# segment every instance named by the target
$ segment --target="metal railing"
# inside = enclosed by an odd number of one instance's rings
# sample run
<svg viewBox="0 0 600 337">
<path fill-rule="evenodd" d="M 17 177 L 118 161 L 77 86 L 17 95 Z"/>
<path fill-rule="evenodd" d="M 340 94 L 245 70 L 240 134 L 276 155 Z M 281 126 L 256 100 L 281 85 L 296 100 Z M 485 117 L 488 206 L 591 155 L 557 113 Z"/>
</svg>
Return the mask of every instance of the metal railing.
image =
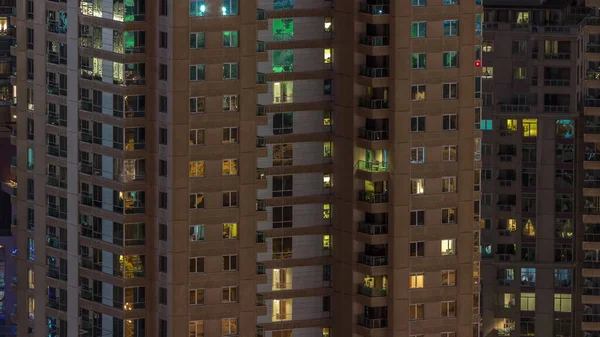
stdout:
<svg viewBox="0 0 600 337">
<path fill-rule="evenodd" d="M 388 256 L 375 256 L 367 255 L 363 253 L 359 253 L 359 256 L 358 263 L 370 266 L 381 266 L 388 265 Z"/>
<path fill-rule="evenodd" d="M 530 112 L 531 108 L 531 106 L 530 105 L 510 104 L 501 104 L 500 107 L 500 111 L 503 112 Z"/>
<path fill-rule="evenodd" d="M 359 232 L 371 235 L 380 235 L 387 234 L 388 232 L 388 225 L 386 224 L 379 224 L 360 222 L 358 226 L 358 232 Z"/>
<path fill-rule="evenodd" d="M 570 53 L 566 52 L 558 52 L 556 53 L 545 53 L 544 56 L 545 59 L 562 60 L 569 60 L 570 58 Z"/>
<path fill-rule="evenodd" d="M 547 86 L 569 86 L 570 84 L 570 80 L 566 79 L 545 79 L 544 81 L 544 85 Z"/>
<path fill-rule="evenodd" d="M 361 64 L 360 69 L 360 76 L 364 76 L 372 78 L 378 78 L 389 77 L 389 68 L 385 67 L 369 67 Z"/>
<path fill-rule="evenodd" d="M 545 105 L 544 108 L 544 112 L 559 113 L 568 113 L 569 111 L 569 106 L 567 105 Z"/>
<path fill-rule="evenodd" d="M 372 5 L 374 4 L 369 4 L 362 2 L 364 3 L 360 3 L 359 12 L 368 14 L 375 15 L 389 14 L 389 4 L 380 4 Z"/>
<path fill-rule="evenodd" d="M 382 297 L 387 296 L 387 289 L 383 288 L 376 288 L 368 287 L 364 285 L 360 285 L 359 288 L 359 294 L 370 297 Z"/>
<path fill-rule="evenodd" d="M 388 46 L 389 44 L 389 36 L 370 36 L 365 34 L 361 34 L 359 40 L 359 44 L 373 46 Z"/>
<path fill-rule="evenodd" d="M 388 201 L 388 194 L 387 192 L 381 193 L 377 193 L 369 191 L 359 191 L 359 198 L 358 196 L 359 201 L 370 203 L 387 203 Z"/>
<path fill-rule="evenodd" d="M 373 172 L 388 172 L 388 166 L 387 162 L 370 162 L 362 160 L 358 160 L 358 169 L 362 171 Z"/>
<path fill-rule="evenodd" d="M 365 128 L 360 128 L 359 131 L 359 138 L 368 140 L 372 141 L 387 140 L 389 139 L 389 130 L 369 130 Z"/>
<path fill-rule="evenodd" d="M 358 324 L 365 327 L 370 329 L 387 328 L 387 318 L 370 318 L 363 316 L 365 315 L 360 315 L 358 320 Z"/>
<path fill-rule="evenodd" d="M 359 107 L 361 107 L 369 109 L 385 109 L 389 108 L 389 104 L 387 99 L 376 99 L 363 97 L 359 97 Z"/>
</svg>

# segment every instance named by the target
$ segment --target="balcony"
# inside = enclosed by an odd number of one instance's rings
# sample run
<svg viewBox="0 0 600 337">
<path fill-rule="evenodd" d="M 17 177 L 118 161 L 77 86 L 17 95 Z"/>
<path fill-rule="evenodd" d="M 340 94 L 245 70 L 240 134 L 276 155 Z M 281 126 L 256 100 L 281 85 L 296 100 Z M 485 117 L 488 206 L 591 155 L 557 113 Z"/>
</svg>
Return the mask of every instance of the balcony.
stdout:
<svg viewBox="0 0 600 337">
<path fill-rule="evenodd" d="M 547 86 L 566 87 L 568 87 L 570 84 L 570 80 L 566 79 L 545 79 L 544 81 L 544 85 Z"/>
<path fill-rule="evenodd" d="M 359 201 L 373 204 L 388 203 L 388 193 L 386 192 L 376 193 L 372 191 L 368 191 L 362 190 L 364 191 L 359 191 L 359 195 L 358 199 Z"/>
<path fill-rule="evenodd" d="M 389 104 L 387 99 L 382 99 L 384 98 L 379 99 L 366 97 L 360 97 L 359 100 L 359 107 L 375 110 L 382 109 L 387 109 L 389 108 Z"/>
<path fill-rule="evenodd" d="M 58 174 L 52 173 L 48 172 L 50 173 L 47 173 L 47 185 L 58 188 L 65 189 L 67 188 L 67 177 L 62 176 Z"/>
<path fill-rule="evenodd" d="M 359 131 L 359 138 L 371 141 L 378 141 L 389 140 L 389 130 L 369 130 L 365 128 L 360 128 Z"/>
<path fill-rule="evenodd" d="M 363 315 L 360 315 L 358 320 L 358 324 L 369 329 L 374 329 L 387 328 L 387 318 L 370 318 Z"/>
<path fill-rule="evenodd" d="M 367 1 L 365 2 L 361 2 L 359 8 L 359 12 L 362 13 L 373 15 L 378 15 L 389 14 L 390 9 L 389 6 L 389 2 L 387 1 Z"/>
<path fill-rule="evenodd" d="M 553 113 L 568 113 L 569 111 L 569 106 L 567 105 L 544 105 L 544 112 Z"/>
<path fill-rule="evenodd" d="M 358 232 L 370 235 L 383 235 L 388 234 L 388 224 L 382 224 L 370 223 L 360 222 L 358 228 Z"/>
<path fill-rule="evenodd" d="M 61 119 L 59 115 L 60 114 L 52 113 L 48 113 L 46 123 L 49 125 L 57 126 L 58 127 L 67 127 L 67 120 L 65 119 Z"/>
<path fill-rule="evenodd" d="M 570 60 L 570 52 L 557 52 L 553 53 L 544 53 L 544 58 L 548 60 Z"/>
<path fill-rule="evenodd" d="M 389 36 L 372 36 L 364 34 L 361 34 L 359 40 L 359 44 L 364 45 L 376 47 L 374 46 L 389 46 Z"/>
<path fill-rule="evenodd" d="M 359 75 L 371 78 L 385 78 L 389 77 L 389 68 L 387 67 L 369 67 L 365 65 L 361 65 Z"/>
<path fill-rule="evenodd" d="M 369 297 L 383 297 L 387 296 L 387 289 L 383 288 L 380 288 L 368 287 L 364 285 L 360 285 L 359 288 L 359 294 Z"/>
<path fill-rule="evenodd" d="M 358 170 L 374 173 L 385 172 L 389 172 L 388 169 L 388 163 L 386 162 L 370 162 L 362 160 L 358 160 Z"/>
<path fill-rule="evenodd" d="M 49 234 L 47 238 L 47 247 L 54 248 L 54 249 L 67 250 L 67 243 L 65 239 L 63 237 L 62 239 L 55 235 L 53 235 Z"/>
<path fill-rule="evenodd" d="M 586 47 L 586 52 L 589 53 L 600 53 L 600 44 L 591 43 L 587 43 L 589 44 Z"/>
<path fill-rule="evenodd" d="M 381 256 L 367 255 L 364 253 L 359 253 L 359 258 L 358 263 L 361 264 L 373 267 L 380 266 L 384 266 L 388 265 L 388 256 Z"/>
</svg>

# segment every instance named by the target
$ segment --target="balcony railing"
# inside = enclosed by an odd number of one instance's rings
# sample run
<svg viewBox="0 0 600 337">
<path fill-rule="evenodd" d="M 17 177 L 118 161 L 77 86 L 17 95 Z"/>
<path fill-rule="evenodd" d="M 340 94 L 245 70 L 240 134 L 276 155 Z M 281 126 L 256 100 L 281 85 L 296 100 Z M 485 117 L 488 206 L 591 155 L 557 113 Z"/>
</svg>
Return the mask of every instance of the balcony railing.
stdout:
<svg viewBox="0 0 600 337">
<path fill-rule="evenodd" d="M 359 253 L 359 258 L 358 263 L 370 266 L 383 266 L 388 265 L 388 256 L 377 256 L 367 255 L 363 253 Z"/>
<path fill-rule="evenodd" d="M 567 105 L 545 105 L 544 108 L 544 112 L 557 113 L 568 113 L 569 111 L 569 106 Z"/>
<path fill-rule="evenodd" d="M 504 104 L 500 105 L 500 111 L 503 112 L 530 112 L 531 109 L 530 105 L 510 104 Z"/>
<path fill-rule="evenodd" d="M 584 240 L 582 241 L 591 242 L 600 242 L 600 233 L 584 233 Z"/>
<path fill-rule="evenodd" d="M 583 322 L 587 322 L 600 323 L 600 314 L 585 314 L 584 312 L 582 319 Z"/>
<path fill-rule="evenodd" d="M 365 327 L 370 329 L 387 328 L 387 318 L 370 318 L 363 316 L 365 315 L 360 315 L 358 320 L 358 324 Z"/>
<path fill-rule="evenodd" d="M 362 295 L 370 297 L 383 297 L 387 296 L 387 289 L 383 288 L 376 288 L 368 287 L 364 285 L 360 285 L 359 288 L 359 293 Z"/>
<path fill-rule="evenodd" d="M 600 125 L 586 125 L 584 128 L 584 133 L 587 134 L 600 134 Z"/>
<path fill-rule="evenodd" d="M 67 178 L 53 173 L 48 173 L 47 176 L 47 185 L 59 188 L 66 189 L 67 187 Z"/>
<path fill-rule="evenodd" d="M 570 53 L 566 52 L 558 52 L 556 53 L 545 53 L 544 56 L 545 59 L 560 60 L 569 60 L 570 58 Z"/>
<path fill-rule="evenodd" d="M 360 36 L 359 43 L 363 45 L 376 46 L 388 46 L 389 44 L 389 36 L 369 36 L 365 34 L 361 34 Z"/>
<path fill-rule="evenodd" d="M 600 107 L 600 98 L 584 98 L 584 106 L 587 107 Z"/>
<path fill-rule="evenodd" d="M 376 15 L 389 14 L 389 4 L 385 3 L 379 4 L 370 4 L 363 2 L 364 3 L 360 3 L 359 11 L 362 13 L 370 14 L 372 15 Z"/>
<path fill-rule="evenodd" d="M 369 191 L 359 191 L 359 201 L 370 203 L 387 203 L 388 201 L 388 193 L 386 192 L 381 193 L 377 193 Z"/>
<path fill-rule="evenodd" d="M 386 224 L 379 224 L 360 222 L 358 228 L 359 232 L 371 235 L 378 235 L 387 234 L 388 232 L 388 225 Z"/>
<path fill-rule="evenodd" d="M 388 140 L 389 138 L 389 130 L 369 130 L 365 128 L 360 128 L 359 131 L 359 138 L 368 140 L 373 141 Z"/>
<path fill-rule="evenodd" d="M 358 169 L 362 171 L 373 172 L 388 172 L 388 166 L 387 162 L 370 162 L 362 160 L 358 160 Z"/>
<path fill-rule="evenodd" d="M 591 43 L 586 46 L 586 52 L 591 53 L 600 53 L 600 44 L 593 44 Z"/>
<path fill-rule="evenodd" d="M 583 295 L 592 296 L 600 296 L 600 287 L 584 287 L 583 290 Z"/>
<path fill-rule="evenodd" d="M 359 99 L 359 106 L 364 108 L 371 109 L 387 109 L 389 108 L 389 104 L 387 99 L 377 99 L 361 97 Z"/>
<path fill-rule="evenodd" d="M 570 84 L 570 80 L 566 79 L 545 79 L 544 81 L 544 85 L 547 86 L 569 86 Z"/>
<path fill-rule="evenodd" d="M 380 78 L 389 77 L 389 68 L 385 67 L 369 67 L 362 65 L 361 64 L 360 71 L 359 75 L 374 78 Z"/>
</svg>

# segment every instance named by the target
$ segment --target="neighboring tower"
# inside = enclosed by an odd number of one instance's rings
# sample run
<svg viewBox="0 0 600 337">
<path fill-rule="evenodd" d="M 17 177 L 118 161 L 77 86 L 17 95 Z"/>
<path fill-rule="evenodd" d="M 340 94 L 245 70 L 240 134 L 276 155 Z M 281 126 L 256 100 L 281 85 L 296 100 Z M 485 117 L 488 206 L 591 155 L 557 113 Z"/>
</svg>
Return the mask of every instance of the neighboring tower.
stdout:
<svg viewBox="0 0 600 337">
<path fill-rule="evenodd" d="M 596 11 L 564 1 L 537 3 L 486 1 L 483 55 L 483 116 L 481 121 L 483 166 L 481 176 L 483 186 L 482 195 L 483 320 L 484 336 L 532 335 L 547 336 L 583 336 L 581 322 L 582 307 L 579 289 L 593 286 L 580 277 L 584 256 L 580 251 L 584 228 L 581 222 L 583 170 L 582 141 L 597 122 L 582 122 L 582 99 L 580 89 L 586 76 L 598 70 L 583 53 L 580 32 L 585 23 L 584 17 L 597 15 Z M 595 184 L 592 171 L 589 184 Z"/>
</svg>

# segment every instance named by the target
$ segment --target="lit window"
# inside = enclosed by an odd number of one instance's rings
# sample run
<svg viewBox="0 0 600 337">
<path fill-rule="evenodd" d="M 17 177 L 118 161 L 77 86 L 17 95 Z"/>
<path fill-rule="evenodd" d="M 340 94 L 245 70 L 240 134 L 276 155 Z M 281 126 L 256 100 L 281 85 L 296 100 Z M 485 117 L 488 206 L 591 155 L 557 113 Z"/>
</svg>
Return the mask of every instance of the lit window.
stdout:
<svg viewBox="0 0 600 337">
<path fill-rule="evenodd" d="M 458 28 L 459 28 L 458 24 L 458 20 L 444 20 L 443 23 L 443 35 L 446 36 L 457 36 L 458 34 Z"/>
<path fill-rule="evenodd" d="M 294 19 L 291 18 L 287 19 L 274 19 L 272 24 L 273 26 L 273 39 L 276 41 L 284 41 L 293 40 L 294 36 Z"/>
<path fill-rule="evenodd" d="M 412 273 L 410 274 L 409 283 L 409 287 L 410 289 L 423 288 L 424 286 L 424 274 L 422 273 Z"/>
<path fill-rule="evenodd" d="M 425 304 L 422 303 L 418 304 L 410 304 L 409 307 L 409 319 L 412 320 L 419 320 L 423 319 L 424 315 L 424 305 Z"/>
<path fill-rule="evenodd" d="M 426 94 L 426 85 L 412 85 L 411 88 L 411 100 L 416 101 L 420 101 L 425 100 Z"/>
<path fill-rule="evenodd" d="M 289 49 L 282 50 L 277 50 L 273 51 L 272 58 L 272 69 L 274 73 L 285 72 L 292 72 L 294 68 L 293 65 L 294 58 L 294 54 L 293 50 Z"/>
<path fill-rule="evenodd" d="M 445 224 L 455 224 L 457 219 L 456 218 L 456 208 L 443 208 L 442 211 L 442 223 Z"/>
<path fill-rule="evenodd" d="M 191 289 L 189 292 L 189 304 L 192 305 L 200 305 L 204 304 L 204 289 Z"/>
<path fill-rule="evenodd" d="M 487 79 L 492 79 L 493 77 L 493 67 L 484 66 L 483 68 L 482 66 L 482 78 Z"/>
<path fill-rule="evenodd" d="M 332 183 L 331 174 L 329 173 L 325 174 L 323 174 L 323 186 L 324 188 L 328 188 L 332 187 Z"/>
<path fill-rule="evenodd" d="M 239 32 L 237 31 L 225 31 L 222 33 L 223 39 L 223 47 L 238 47 L 239 45 L 239 41 L 238 36 Z"/>
<path fill-rule="evenodd" d="M 573 120 L 557 120 L 556 123 L 556 135 L 561 138 L 573 138 L 574 134 L 574 129 L 575 125 Z"/>
<path fill-rule="evenodd" d="M 493 52 L 493 41 L 483 41 L 483 51 L 484 53 Z"/>
<path fill-rule="evenodd" d="M 414 38 L 425 38 L 426 36 L 426 31 L 427 23 L 425 22 L 412 22 L 411 25 L 411 37 Z"/>
<path fill-rule="evenodd" d="M 223 16 L 233 15 L 237 15 L 238 13 L 238 0 L 222 0 L 222 4 L 221 11 Z"/>
<path fill-rule="evenodd" d="M 188 68 L 190 69 L 189 78 L 190 81 L 200 81 L 204 80 L 205 72 L 205 65 L 201 64 L 203 65 L 192 65 Z"/>
<path fill-rule="evenodd" d="M 204 145 L 204 129 L 191 129 L 189 133 L 190 137 L 189 145 Z"/>
<path fill-rule="evenodd" d="M 493 124 L 492 120 L 481 120 L 481 130 L 493 130 Z"/>
<path fill-rule="evenodd" d="M 237 223 L 224 223 L 223 226 L 223 231 L 222 235 L 223 239 L 237 239 L 238 235 Z"/>
<path fill-rule="evenodd" d="M 516 79 L 521 80 L 526 79 L 526 68 L 522 67 L 518 67 L 514 68 L 514 79 Z"/>
<path fill-rule="evenodd" d="M 412 6 L 426 6 L 426 0 L 412 0 Z"/>
<path fill-rule="evenodd" d="M 442 270 L 441 273 L 441 285 L 444 286 L 455 286 L 456 284 L 456 274 L 455 270 Z"/>
<path fill-rule="evenodd" d="M 557 312 L 570 312 L 572 311 L 571 304 L 571 294 L 554 294 L 554 311 Z"/>
<path fill-rule="evenodd" d="M 458 54 L 455 50 L 450 52 L 444 52 L 443 55 L 443 65 L 444 67 L 449 68 L 458 67 Z"/>
<path fill-rule="evenodd" d="M 205 33 L 203 32 L 198 32 L 194 33 L 190 33 L 190 48 L 193 49 L 201 49 L 205 47 Z"/>
<path fill-rule="evenodd" d="M 456 192 L 456 177 L 452 176 L 448 177 L 442 177 L 442 192 L 447 193 L 448 193 Z"/>
<path fill-rule="evenodd" d="M 189 240 L 190 242 L 203 241 L 204 239 L 204 225 L 191 225 L 193 226 L 189 226 Z"/>
<path fill-rule="evenodd" d="M 414 195 L 420 195 L 424 194 L 424 179 L 411 179 L 411 194 Z"/>
<path fill-rule="evenodd" d="M 411 148 L 411 164 L 424 163 L 425 161 L 425 148 L 423 147 L 417 147 L 415 148 Z"/>
<path fill-rule="evenodd" d="M 515 119 L 507 119 L 505 125 L 505 130 L 510 131 L 517 131 L 517 129 L 518 121 Z"/>
<path fill-rule="evenodd" d="M 204 172 L 205 162 L 203 161 L 191 161 L 190 164 L 189 177 L 204 177 Z"/>
<path fill-rule="evenodd" d="M 203 0 L 193 0 L 191 1 L 190 2 L 190 9 L 189 7 L 190 13 L 190 17 L 200 17 L 205 15 L 206 11 L 205 1 Z"/>
<path fill-rule="evenodd" d="M 273 82 L 273 103 L 289 103 L 293 102 L 293 81 L 288 81 L 284 82 Z"/>
<path fill-rule="evenodd" d="M 222 98 L 222 111 L 238 111 L 238 95 L 223 95 Z"/>
<path fill-rule="evenodd" d="M 236 127 L 226 127 L 222 129 L 222 143 L 225 144 L 230 144 L 237 143 L 238 139 L 238 128 Z"/>
<path fill-rule="evenodd" d="M 332 208 L 331 204 L 323 204 L 323 219 L 330 219 L 331 217 L 331 208 Z"/>
<path fill-rule="evenodd" d="M 524 119 L 522 120 L 523 128 L 523 136 L 526 137 L 537 137 L 537 119 Z"/>
<path fill-rule="evenodd" d="M 323 235 L 323 249 L 327 250 L 331 249 L 331 236 L 329 235 Z"/>
<path fill-rule="evenodd" d="M 204 193 L 194 193 L 190 194 L 190 209 L 200 209 L 204 208 Z"/>
<path fill-rule="evenodd" d="M 521 293 L 520 308 L 521 311 L 535 311 L 535 307 L 536 301 L 535 293 Z"/>
<path fill-rule="evenodd" d="M 330 126 L 332 125 L 332 121 L 331 110 L 327 110 L 323 111 L 323 125 L 326 126 Z"/>
<path fill-rule="evenodd" d="M 238 175 L 238 160 L 236 159 L 224 159 L 226 160 L 222 160 L 222 175 L 226 176 L 227 175 Z"/>
<path fill-rule="evenodd" d="M 332 63 L 332 49 L 330 48 L 326 48 L 323 50 L 324 52 L 323 62 L 326 64 Z"/>
<path fill-rule="evenodd" d="M 327 158 L 332 157 L 333 149 L 333 143 L 331 142 L 324 142 L 323 145 L 323 156 Z"/>
<path fill-rule="evenodd" d="M 239 67 L 238 63 L 225 63 L 223 64 L 222 73 L 222 78 L 225 80 L 234 79 L 238 79 L 238 75 Z"/>
<path fill-rule="evenodd" d="M 442 147 L 442 161 L 456 161 L 457 159 L 457 149 L 456 145 L 445 145 L 443 146 Z"/>
<path fill-rule="evenodd" d="M 441 254 L 444 255 L 454 255 L 455 253 L 455 239 L 443 239 L 445 240 L 441 240 Z"/>
<path fill-rule="evenodd" d="M 424 53 L 415 53 L 411 55 L 411 69 L 425 69 L 426 67 L 426 54 Z"/>
<path fill-rule="evenodd" d="M 204 335 L 204 326 L 203 321 L 190 321 L 189 324 L 189 337 L 203 337 Z"/>
<path fill-rule="evenodd" d="M 236 286 L 230 286 L 226 287 L 222 287 L 222 302 L 225 303 L 230 303 L 237 302 L 238 298 L 238 287 Z"/>
<path fill-rule="evenodd" d="M 324 17 L 324 32 L 331 32 L 332 30 L 332 17 Z"/>
</svg>

